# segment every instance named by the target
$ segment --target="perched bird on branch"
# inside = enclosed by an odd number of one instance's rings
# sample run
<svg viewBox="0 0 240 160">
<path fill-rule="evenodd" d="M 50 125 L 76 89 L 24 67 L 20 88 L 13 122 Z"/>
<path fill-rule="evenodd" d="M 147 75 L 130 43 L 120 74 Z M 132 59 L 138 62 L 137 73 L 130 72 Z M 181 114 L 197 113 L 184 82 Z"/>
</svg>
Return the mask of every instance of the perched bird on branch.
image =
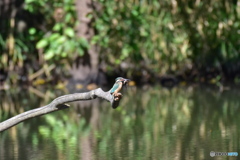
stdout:
<svg viewBox="0 0 240 160">
<path fill-rule="evenodd" d="M 0 132 L 1 132 L 10 128 L 24 121 L 32 118 L 50 113 L 56 111 L 64 109 L 69 108 L 69 105 L 65 103 L 76 101 L 89 100 L 91 100 L 97 98 L 101 98 L 106 100 L 110 102 L 112 107 L 112 108 L 116 109 L 119 105 L 122 94 L 118 92 L 120 92 L 123 86 L 127 85 L 130 80 L 129 79 L 125 79 L 119 76 L 116 80 L 115 84 L 113 86 L 110 91 L 105 92 L 100 88 L 92 90 L 88 92 L 81 93 L 77 93 L 65 95 L 55 98 L 51 103 L 42 107 L 41 107 L 27 111 L 13 117 L 2 122 L 0 122 Z"/>
<path fill-rule="evenodd" d="M 112 94 L 114 96 L 114 100 L 117 101 L 118 101 L 122 98 L 122 94 L 120 92 L 123 86 L 126 86 L 130 80 L 129 79 L 121 78 L 123 77 L 119 77 L 115 79 L 115 83 L 112 88 L 111 87 L 110 94 Z"/>
</svg>

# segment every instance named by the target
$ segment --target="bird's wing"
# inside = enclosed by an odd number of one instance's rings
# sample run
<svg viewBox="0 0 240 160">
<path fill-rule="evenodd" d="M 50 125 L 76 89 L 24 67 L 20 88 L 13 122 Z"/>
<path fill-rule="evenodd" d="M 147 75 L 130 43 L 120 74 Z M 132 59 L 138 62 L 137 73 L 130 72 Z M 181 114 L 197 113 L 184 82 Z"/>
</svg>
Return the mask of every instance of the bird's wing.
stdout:
<svg viewBox="0 0 240 160">
<path fill-rule="evenodd" d="M 110 93 L 113 93 L 119 86 L 118 82 L 117 84 L 116 82 L 110 91 Z"/>
</svg>

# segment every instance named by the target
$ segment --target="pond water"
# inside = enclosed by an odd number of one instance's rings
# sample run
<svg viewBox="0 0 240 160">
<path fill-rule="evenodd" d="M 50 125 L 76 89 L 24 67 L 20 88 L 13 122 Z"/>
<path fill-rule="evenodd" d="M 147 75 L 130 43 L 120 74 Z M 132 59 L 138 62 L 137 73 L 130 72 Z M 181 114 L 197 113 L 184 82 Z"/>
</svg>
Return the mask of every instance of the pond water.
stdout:
<svg viewBox="0 0 240 160">
<path fill-rule="evenodd" d="M 71 108 L 28 120 L 6 131 L 0 133 L 0 159 L 3 160 L 73 160 L 77 159 L 88 160 L 108 160 L 127 159 L 131 160 L 136 159 L 142 160 L 151 159 L 161 160 L 173 159 L 177 160 L 202 159 L 230 159 L 227 156 L 210 158 L 210 151 L 221 152 L 236 152 L 240 153 L 240 100 L 239 96 L 240 91 L 237 87 L 221 92 L 217 89 L 199 86 L 195 87 L 177 87 L 172 89 L 168 89 L 158 86 L 154 87 L 144 87 L 144 89 L 130 88 L 124 92 L 124 96 L 121 102 L 120 107 L 115 110 L 111 108 L 109 103 L 105 101 L 97 99 L 92 101 L 85 101 L 70 103 Z M 36 107 L 44 106 L 57 96 L 66 94 L 69 92 L 55 89 L 49 90 L 28 88 L 27 90 L 17 89 L 0 92 L 0 121 Z"/>
</svg>

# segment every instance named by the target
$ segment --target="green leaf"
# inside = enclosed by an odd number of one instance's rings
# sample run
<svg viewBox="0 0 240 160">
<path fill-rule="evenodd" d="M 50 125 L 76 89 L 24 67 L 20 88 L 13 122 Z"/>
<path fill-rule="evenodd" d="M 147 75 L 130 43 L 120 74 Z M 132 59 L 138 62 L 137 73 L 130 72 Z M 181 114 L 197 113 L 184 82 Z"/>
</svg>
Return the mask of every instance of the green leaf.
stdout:
<svg viewBox="0 0 240 160">
<path fill-rule="evenodd" d="M 79 55 L 82 56 L 84 55 L 84 53 L 83 49 L 79 47 L 77 50 Z"/>
<path fill-rule="evenodd" d="M 72 37 L 74 37 L 75 34 L 73 29 L 69 27 L 65 29 L 64 32 L 67 36 Z"/>
<path fill-rule="evenodd" d="M 70 22 L 72 18 L 72 15 L 69 13 L 67 13 L 65 17 L 65 22 Z"/>
<path fill-rule="evenodd" d="M 63 46 L 62 45 L 54 47 L 57 48 L 55 50 L 55 54 L 59 55 L 60 54 L 61 54 L 63 50 Z"/>
<path fill-rule="evenodd" d="M 60 37 L 60 34 L 58 33 L 53 33 L 49 38 L 50 41 L 54 41 Z"/>
<path fill-rule="evenodd" d="M 114 13 L 113 8 L 109 7 L 108 6 L 107 11 L 109 15 L 113 15 Z"/>
<path fill-rule="evenodd" d="M 48 50 L 46 54 L 44 56 L 45 60 L 47 60 L 51 59 L 54 55 L 54 51 L 52 50 Z"/>
<path fill-rule="evenodd" d="M 138 16 L 139 13 L 137 12 L 139 11 L 133 10 L 132 9 L 132 13 L 134 16 Z"/>
<path fill-rule="evenodd" d="M 91 40 L 91 44 L 95 44 L 99 41 L 100 37 L 101 36 L 93 36 Z"/>
<path fill-rule="evenodd" d="M 131 50 L 127 47 L 124 47 L 122 50 L 122 52 L 123 56 L 127 57 L 130 51 Z"/>
<path fill-rule="evenodd" d="M 62 51 L 61 56 L 65 58 L 66 56 L 67 58 L 67 52 L 63 52 Z"/>
<path fill-rule="evenodd" d="M 63 26 L 59 23 L 58 23 L 54 25 L 53 30 L 54 31 L 59 31 L 62 27 Z"/>
<path fill-rule="evenodd" d="M 59 37 L 56 41 L 56 43 L 63 44 L 61 43 L 65 42 L 66 39 L 68 39 L 64 36 Z"/>
<path fill-rule="evenodd" d="M 224 58 L 228 58 L 227 57 L 226 45 L 223 41 L 223 43 L 221 43 L 221 51 Z"/>
<path fill-rule="evenodd" d="M 43 39 L 39 41 L 36 45 L 37 49 L 43 48 L 47 46 L 48 45 L 48 41 L 45 39 Z"/>
<path fill-rule="evenodd" d="M 29 34 L 32 35 L 36 33 L 36 29 L 34 28 L 30 28 L 29 30 Z"/>
<path fill-rule="evenodd" d="M 143 38 L 144 37 L 148 36 L 148 32 L 144 29 L 146 28 L 141 27 L 140 30 L 140 34 Z"/>
<path fill-rule="evenodd" d="M 86 48 L 90 48 L 89 47 L 88 41 L 84 38 L 80 38 L 79 41 L 82 47 Z"/>
<path fill-rule="evenodd" d="M 116 59 L 115 62 L 116 64 L 120 64 L 122 62 L 118 59 Z"/>
<path fill-rule="evenodd" d="M 71 3 L 73 1 L 71 0 L 64 0 L 64 3 L 67 4 Z"/>
<path fill-rule="evenodd" d="M 36 0 L 25 0 L 25 3 L 31 3 L 35 1 Z"/>
</svg>

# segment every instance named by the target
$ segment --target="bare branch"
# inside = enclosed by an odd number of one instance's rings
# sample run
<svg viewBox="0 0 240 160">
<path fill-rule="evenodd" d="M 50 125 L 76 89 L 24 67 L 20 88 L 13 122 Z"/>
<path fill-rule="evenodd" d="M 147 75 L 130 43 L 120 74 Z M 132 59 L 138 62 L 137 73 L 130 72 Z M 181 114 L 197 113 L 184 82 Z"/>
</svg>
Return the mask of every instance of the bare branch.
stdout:
<svg viewBox="0 0 240 160">
<path fill-rule="evenodd" d="M 107 92 L 105 92 L 100 88 L 87 92 L 83 93 L 78 93 L 61 96 L 55 99 L 49 104 L 45 106 L 28 111 L 24 112 L 0 123 L 0 132 L 1 132 L 10 128 L 18 124 L 19 123 L 31 118 L 32 118 L 46 114 L 56 111 L 64 109 L 69 108 L 69 105 L 64 103 L 76 101 L 89 100 L 97 98 L 97 97 L 100 98 L 104 99 L 110 102 L 112 107 L 114 109 L 118 107 L 120 100 L 118 101 L 114 101 L 114 99 L 112 95 L 111 95 L 109 91 Z"/>
</svg>

